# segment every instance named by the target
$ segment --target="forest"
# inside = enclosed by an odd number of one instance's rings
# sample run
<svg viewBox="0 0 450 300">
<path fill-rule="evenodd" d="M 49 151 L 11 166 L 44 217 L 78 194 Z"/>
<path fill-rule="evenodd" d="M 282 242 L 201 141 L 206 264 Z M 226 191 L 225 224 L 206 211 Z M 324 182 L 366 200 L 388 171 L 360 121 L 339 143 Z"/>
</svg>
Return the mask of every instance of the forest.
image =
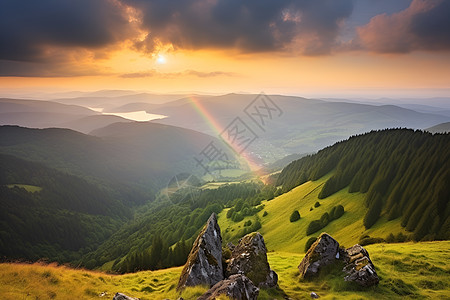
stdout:
<svg viewBox="0 0 450 300">
<path fill-rule="evenodd" d="M 442 240 L 450 238 L 450 134 L 432 134 L 418 130 L 400 129 L 391 129 L 375 131 L 352 137 L 320 151 L 316 154 L 307 156 L 291 163 L 281 173 L 278 178 L 277 185 L 281 185 L 284 193 L 309 180 L 316 180 L 331 172 L 332 176 L 327 180 L 320 191 L 319 198 L 325 198 L 342 189 L 347 188 L 350 193 L 360 192 L 365 194 L 365 203 L 361 203 L 368 209 L 364 219 L 364 225 L 366 229 L 372 227 L 377 221 L 381 215 L 385 215 L 389 221 L 401 217 L 401 224 L 408 231 L 413 232 L 413 240 Z"/>
</svg>

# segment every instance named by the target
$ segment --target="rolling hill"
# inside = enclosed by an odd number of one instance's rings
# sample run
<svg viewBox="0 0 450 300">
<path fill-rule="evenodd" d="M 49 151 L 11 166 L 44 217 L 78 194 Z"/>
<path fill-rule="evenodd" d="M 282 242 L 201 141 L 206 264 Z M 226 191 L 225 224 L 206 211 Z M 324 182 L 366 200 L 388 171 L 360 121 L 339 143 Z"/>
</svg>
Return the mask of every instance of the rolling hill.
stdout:
<svg viewBox="0 0 450 300">
<path fill-rule="evenodd" d="M 171 259 L 179 266 L 178 253 L 188 250 L 193 238 L 212 211 L 218 213 L 224 242 L 235 241 L 247 232 L 257 230 L 263 234 L 269 253 L 269 262 L 280 277 L 280 289 L 261 291 L 262 299 L 282 299 L 287 296 L 297 298 L 309 297 L 309 291 L 316 291 L 326 299 L 335 297 L 368 298 L 375 296 L 380 298 L 421 297 L 428 295 L 444 298 L 448 293 L 448 241 L 392 244 L 393 241 L 448 239 L 448 192 L 450 135 L 439 134 L 433 135 L 425 132 L 401 129 L 390 129 L 355 136 L 320 151 L 316 154 L 303 157 L 291 163 L 279 174 L 277 187 L 264 186 L 256 182 L 223 185 L 214 189 L 202 189 L 188 197 L 168 198 L 161 193 L 157 200 L 137 209 L 134 219 L 129 221 L 97 247 L 79 259 L 83 266 L 132 272 L 146 267 L 137 265 L 147 255 L 152 256 L 159 249 L 160 264 L 150 268 L 160 268 Z M 359 290 L 340 284 L 329 274 L 311 282 L 298 282 L 297 266 L 305 250 L 305 244 L 323 231 L 328 232 L 347 247 L 357 243 L 379 243 L 367 246 L 381 279 L 381 284 L 369 290 Z M 105 291 L 111 294 L 119 291 L 144 298 L 165 298 L 169 295 L 178 296 L 174 289 L 180 268 L 109 277 L 103 281 L 96 278 L 105 276 L 87 272 L 92 280 L 83 280 L 82 288 L 73 289 L 72 293 L 94 298 Z M 46 267 L 3 264 L 0 268 L 6 273 L 19 272 L 31 281 L 36 280 L 34 272 L 50 273 L 49 277 L 58 279 L 57 284 L 44 282 L 40 289 L 28 288 L 32 294 L 53 293 L 62 296 L 70 280 L 63 273 L 88 277 L 71 270 L 50 269 Z M 138 123 L 121 123 L 111 125 L 86 137 L 110 145 L 114 139 L 121 139 L 124 144 L 133 143 L 134 137 L 147 147 L 143 134 L 156 129 L 155 139 L 164 128 L 172 130 L 172 126 L 158 125 L 149 129 Z M 377 202 L 381 202 L 380 212 L 373 224 L 368 225 L 366 219 Z M 184 297 L 191 298 L 203 293 L 207 288 L 198 287 L 185 291 Z M 46 188 L 40 182 L 9 180 L 10 184 L 24 184 L 43 188 L 41 194 Z M 320 220 L 321 227 L 314 232 L 308 234 L 309 224 Z M 4 283 L 9 295 L 15 295 L 17 288 L 13 283 Z M 289 221 L 294 210 L 300 211 L 300 219 L 294 222 Z M 16 133 L 9 137 L 9 145 L 17 144 Z M 20 188 L 8 187 L 8 191 L 31 193 Z M 335 208 L 341 204 L 344 214 L 338 215 Z M 26 139 L 33 141 L 33 133 L 28 132 Z M 177 128 L 179 135 L 185 134 L 184 129 Z"/>
<path fill-rule="evenodd" d="M 46 129 L 32 129 L 13 126 L 0 126 L 0 160 L 1 170 L 0 195 L 2 216 L 0 226 L 2 251 L 0 255 L 9 258 L 21 258 L 33 260 L 46 257 L 51 261 L 68 262 L 76 262 L 87 252 L 96 250 L 99 244 L 105 240 L 131 217 L 133 210 L 154 200 L 156 192 L 167 186 L 173 176 L 185 172 L 203 174 L 203 170 L 196 167 L 195 157 L 211 141 L 219 142 L 214 138 L 198 132 L 166 125 L 147 123 L 116 123 L 94 132 L 95 136 L 82 134 L 71 130 L 54 128 Z M 84 260 L 84 264 L 89 266 L 89 261 Z M 230 158 L 234 155 L 229 151 Z"/>
<path fill-rule="evenodd" d="M 271 175 L 278 179 L 277 187 L 253 183 L 225 184 L 210 189 L 206 187 L 194 194 L 189 190 L 176 201 L 168 201 L 164 196 L 140 213 L 138 218 L 125 226 L 88 257 L 94 259 L 108 270 L 121 264 L 128 258 L 130 264 L 139 269 L 138 257 L 151 249 L 154 237 L 162 232 L 164 248 L 177 244 L 182 239 L 192 243 L 192 238 L 212 211 L 219 213 L 219 222 L 224 240 L 235 242 L 247 233 L 257 230 L 264 235 L 269 250 L 303 254 L 307 240 L 319 235 L 321 231 L 327 231 L 348 247 L 356 243 L 366 244 L 383 241 L 428 240 L 448 240 L 449 220 L 448 190 L 450 135 L 433 135 L 419 131 L 399 129 L 372 132 L 354 137 L 326 148 L 313 155 L 303 157 L 291 163 L 279 174 Z M 295 222 L 290 222 L 290 216 L 296 209 L 302 218 Z M 338 206 L 343 206 L 342 214 L 337 214 Z M 371 212 L 378 210 L 378 214 L 374 218 Z M 113 244 L 117 248 L 112 252 Z M 315 229 L 310 228 L 314 223 Z"/>
<path fill-rule="evenodd" d="M 426 129 L 428 132 L 435 133 L 446 133 L 450 132 L 450 122 L 445 122 L 447 123 L 442 123 L 431 127 Z"/>
<path fill-rule="evenodd" d="M 115 123 L 87 135 L 70 130 L 53 128 L 47 129 L 32 129 L 13 126 L 0 126 L 0 153 L 9 154 L 24 159 L 43 163 L 48 166 L 92 181 L 105 186 L 112 187 L 125 198 L 129 198 L 131 202 L 142 203 L 153 198 L 153 194 L 161 188 L 165 187 L 171 178 L 177 174 L 186 172 L 203 175 L 204 170 L 198 167 L 194 159 L 210 142 L 215 141 L 218 145 L 219 141 L 210 136 L 190 130 L 161 124 L 137 122 L 133 123 Z M 223 148 L 229 155 L 231 160 L 234 156 L 228 149 Z"/>
<path fill-rule="evenodd" d="M 92 131 L 116 122 L 131 122 L 131 120 L 115 116 L 111 116 L 103 115 L 88 108 L 77 105 L 67 105 L 51 101 L 6 99 L 4 98 L 0 100 L 0 125 L 15 125 L 33 128 L 50 128 L 54 127 L 61 128 L 66 128 L 86 133 Z"/>
<path fill-rule="evenodd" d="M 34 261 L 45 258 L 51 261 L 57 261 L 61 263 L 76 261 L 93 247 L 95 248 L 121 226 L 125 220 L 131 218 L 131 209 L 116 195 L 82 179 L 47 167 L 41 164 L 23 160 L 13 156 L 0 154 L 0 257 L 10 259 L 22 259 Z"/>
<path fill-rule="evenodd" d="M 260 127 L 246 114 L 245 109 L 259 123 L 263 122 L 254 110 L 254 103 L 259 104 L 259 113 L 268 115 L 267 110 L 260 100 L 253 102 L 258 95 L 246 94 L 228 94 L 223 96 L 205 97 L 193 97 L 181 99 L 161 105 L 147 112 L 161 114 L 169 117 L 156 122 L 188 128 L 209 134 L 217 134 L 217 127 L 223 129 L 232 122 L 234 118 L 239 117 L 251 128 L 258 137 L 249 147 L 249 151 L 266 162 L 272 162 L 289 154 L 313 152 L 330 145 L 349 136 L 366 132 L 371 130 L 400 127 L 423 129 L 449 120 L 449 117 L 427 113 L 422 113 L 392 105 L 383 105 L 379 106 L 355 103 L 333 102 L 289 96 L 273 95 L 268 96 L 271 100 L 281 111 L 281 115 L 267 99 L 266 102 L 273 115 L 269 117 L 263 117 L 265 125 Z M 211 128 L 211 122 L 217 125 Z"/>
</svg>

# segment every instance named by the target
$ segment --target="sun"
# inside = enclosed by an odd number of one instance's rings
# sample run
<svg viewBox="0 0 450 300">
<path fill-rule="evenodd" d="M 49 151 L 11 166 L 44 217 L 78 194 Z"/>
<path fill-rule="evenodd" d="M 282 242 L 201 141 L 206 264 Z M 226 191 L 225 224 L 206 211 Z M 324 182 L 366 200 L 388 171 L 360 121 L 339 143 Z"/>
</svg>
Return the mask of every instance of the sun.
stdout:
<svg viewBox="0 0 450 300">
<path fill-rule="evenodd" d="M 167 62 L 165 56 L 161 54 L 158 54 L 156 61 L 158 64 L 165 64 Z"/>
</svg>

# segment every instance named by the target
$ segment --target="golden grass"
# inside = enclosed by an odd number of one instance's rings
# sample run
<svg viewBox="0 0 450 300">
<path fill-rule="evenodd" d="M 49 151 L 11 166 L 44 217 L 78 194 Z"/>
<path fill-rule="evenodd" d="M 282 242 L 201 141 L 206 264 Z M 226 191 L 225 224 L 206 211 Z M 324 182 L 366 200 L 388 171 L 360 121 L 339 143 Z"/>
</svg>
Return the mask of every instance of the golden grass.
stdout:
<svg viewBox="0 0 450 300">
<path fill-rule="evenodd" d="M 380 282 L 378 286 L 366 289 L 356 287 L 342 281 L 341 271 L 337 270 L 333 273 L 322 277 L 314 281 L 300 281 L 298 274 L 297 267 L 304 255 L 278 252 L 268 254 L 269 263 L 279 276 L 279 286 L 288 296 L 294 299 L 310 299 L 310 292 L 316 292 L 323 299 L 400 299 L 407 298 L 421 299 L 425 298 L 440 299 L 450 299 L 450 241 L 445 241 L 435 242 L 408 243 L 398 244 L 378 244 L 366 246 L 372 260 L 380 277 Z"/>
<path fill-rule="evenodd" d="M 394 299 L 413 298 L 450 299 L 450 241 L 370 245 L 366 247 L 381 279 L 379 286 L 366 289 L 355 287 L 342 281 L 342 274 L 340 270 L 336 270 L 313 281 L 303 281 L 299 279 L 297 267 L 304 255 L 286 252 L 268 252 L 268 259 L 272 269 L 276 271 L 279 277 L 279 289 L 261 290 L 259 299 L 283 299 L 287 296 L 292 299 L 310 299 L 310 292 L 314 291 L 323 299 Z M 142 299 L 177 299 L 181 296 L 185 299 L 195 299 L 207 290 L 206 286 L 187 288 L 180 296 L 175 289 L 181 271 L 181 267 L 155 271 L 146 271 L 123 275 L 112 275 L 104 273 L 53 265 L 8 263 L 2 263 L 0 267 L 0 299 L 111 299 L 117 291 Z M 106 292 L 106 296 L 98 297 L 102 292 Z"/>
<path fill-rule="evenodd" d="M 111 299 L 117 291 L 143 299 L 164 299 L 168 297 L 175 298 L 176 294 L 175 288 L 181 269 L 180 267 L 163 270 L 139 272 L 138 273 L 122 275 L 112 275 L 104 273 L 70 268 L 56 265 L 4 263 L 0 265 L 0 294 L 2 299 L 97 299 L 102 298 L 107 299 Z M 103 293 L 107 294 L 102 297 L 98 297 Z"/>
</svg>

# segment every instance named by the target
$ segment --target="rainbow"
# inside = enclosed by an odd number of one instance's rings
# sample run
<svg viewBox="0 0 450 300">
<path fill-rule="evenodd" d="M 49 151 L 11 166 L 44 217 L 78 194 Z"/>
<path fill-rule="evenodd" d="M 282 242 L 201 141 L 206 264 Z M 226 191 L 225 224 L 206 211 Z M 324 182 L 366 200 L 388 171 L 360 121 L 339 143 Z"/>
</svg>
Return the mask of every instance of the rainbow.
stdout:
<svg viewBox="0 0 450 300">
<path fill-rule="evenodd" d="M 216 135 L 219 138 L 224 129 L 215 119 L 196 96 L 190 96 L 188 99 L 197 113 L 200 115 L 210 128 Z M 261 168 L 252 158 L 251 154 L 246 151 L 242 151 L 240 155 L 247 165 L 252 172 L 255 172 Z M 225 139 L 222 139 L 228 146 L 238 153 L 237 149 L 230 142 Z"/>
</svg>

